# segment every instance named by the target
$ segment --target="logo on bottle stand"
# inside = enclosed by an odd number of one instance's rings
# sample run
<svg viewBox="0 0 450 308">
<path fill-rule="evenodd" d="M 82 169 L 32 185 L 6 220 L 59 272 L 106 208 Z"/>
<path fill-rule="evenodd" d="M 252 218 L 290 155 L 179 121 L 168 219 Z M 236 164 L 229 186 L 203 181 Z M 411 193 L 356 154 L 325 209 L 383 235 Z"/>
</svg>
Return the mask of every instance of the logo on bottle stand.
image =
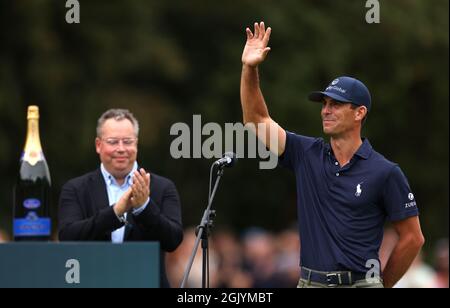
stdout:
<svg viewBox="0 0 450 308">
<path fill-rule="evenodd" d="M 41 205 L 41 204 L 40 200 L 33 198 L 29 198 L 31 199 L 25 199 L 23 202 L 23 206 L 28 209 L 36 209 L 40 207 Z"/>
<path fill-rule="evenodd" d="M 37 213 L 31 210 L 24 218 L 18 218 L 14 219 L 13 226 L 14 236 L 49 236 L 51 232 L 51 219 L 48 217 L 39 217 Z"/>
<path fill-rule="evenodd" d="M 39 217 L 37 214 L 38 213 L 33 212 L 29 212 L 26 217 L 25 219 L 31 222 L 34 221 L 38 221 Z"/>
</svg>

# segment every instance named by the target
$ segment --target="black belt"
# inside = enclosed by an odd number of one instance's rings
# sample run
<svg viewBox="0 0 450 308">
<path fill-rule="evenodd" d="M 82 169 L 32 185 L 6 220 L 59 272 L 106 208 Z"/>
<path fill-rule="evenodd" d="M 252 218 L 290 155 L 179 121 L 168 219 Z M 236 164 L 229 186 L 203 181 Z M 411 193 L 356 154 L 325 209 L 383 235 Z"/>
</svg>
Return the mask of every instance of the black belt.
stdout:
<svg viewBox="0 0 450 308">
<path fill-rule="evenodd" d="M 357 281 L 366 279 L 366 273 L 361 273 L 349 271 L 323 272 L 312 270 L 301 266 L 301 275 L 300 273 L 301 278 L 310 281 L 326 285 L 329 287 L 335 287 L 341 285 L 351 285 Z"/>
</svg>

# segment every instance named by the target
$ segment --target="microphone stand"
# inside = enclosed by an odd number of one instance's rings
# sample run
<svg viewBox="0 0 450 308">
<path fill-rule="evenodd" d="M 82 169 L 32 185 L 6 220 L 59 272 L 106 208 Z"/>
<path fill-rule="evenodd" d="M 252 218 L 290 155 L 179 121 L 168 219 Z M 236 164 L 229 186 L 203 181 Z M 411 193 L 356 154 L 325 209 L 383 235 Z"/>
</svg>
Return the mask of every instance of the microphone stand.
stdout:
<svg viewBox="0 0 450 308">
<path fill-rule="evenodd" d="M 207 208 L 204 212 L 200 225 L 196 229 L 196 235 L 197 235 L 193 250 L 192 252 L 181 283 L 180 288 L 185 288 L 189 274 L 195 258 L 200 240 L 202 241 L 202 288 L 209 288 L 209 243 L 208 238 L 210 234 L 210 230 L 213 225 L 213 218 L 215 218 L 215 210 L 211 210 L 211 206 L 217 189 L 221 178 L 223 174 L 224 165 L 219 165 L 217 170 L 217 174 L 213 190 L 211 193 L 211 188 L 212 172 L 215 166 L 214 162 L 210 170 L 210 176 L 209 195 Z"/>
</svg>

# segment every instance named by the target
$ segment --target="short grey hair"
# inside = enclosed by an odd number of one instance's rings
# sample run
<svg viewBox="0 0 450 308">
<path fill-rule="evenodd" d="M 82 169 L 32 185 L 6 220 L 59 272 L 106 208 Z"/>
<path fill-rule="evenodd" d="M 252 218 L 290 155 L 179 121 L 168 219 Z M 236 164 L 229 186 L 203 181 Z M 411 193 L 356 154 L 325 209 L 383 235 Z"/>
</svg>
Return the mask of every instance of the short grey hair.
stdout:
<svg viewBox="0 0 450 308">
<path fill-rule="evenodd" d="M 105 122 L 110 119 L 113 119 L 117 121 L 120 121 L 125 119 L 130 121 L 133 125 L 136 137 L 138 136 L 139 132 L 139 124 L 137 120 L 134 116 L 129 110 L 123 109 L 110 109 L 108 110 L 102 114 L 98 120 L 96 129 L 97 137 L 101 137 L 102 131 L 102 127 Z"/>
</svg>

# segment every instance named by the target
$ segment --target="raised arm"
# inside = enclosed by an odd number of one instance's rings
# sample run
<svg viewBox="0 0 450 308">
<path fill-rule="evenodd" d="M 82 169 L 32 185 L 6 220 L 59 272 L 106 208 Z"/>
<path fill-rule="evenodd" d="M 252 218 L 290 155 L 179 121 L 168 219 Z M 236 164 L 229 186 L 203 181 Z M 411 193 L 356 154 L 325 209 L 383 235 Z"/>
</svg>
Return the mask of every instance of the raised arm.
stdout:
<svg viewBox="0 0 450 308">
<path fill-rule="evenodd" d="M 275 154 L 280 155 L 284 153 L 286 141 L 286 132 L 274 121 L 270 117 L 259 83 L 258 65 L 264 61 L 271 47 L 267 47 L 271 32 L 271 27 L 265 29 L 264 21 L 259 24 L 255 22 L 253 34 L 249 28 L 246 28 L 247 40 L 242 56 L 242 61 L 243 65 L 242 69 L 240 95 L 241 95 L 241 102 L 243 113 L 243 122 L 247 125 L 251 123 L 257 128 L 256 133 L 260 140 Z M 270 137 L 279 139 L 276 142 Z M 262 128 L 260 124 L 265 124 Z"/>
</svg>

